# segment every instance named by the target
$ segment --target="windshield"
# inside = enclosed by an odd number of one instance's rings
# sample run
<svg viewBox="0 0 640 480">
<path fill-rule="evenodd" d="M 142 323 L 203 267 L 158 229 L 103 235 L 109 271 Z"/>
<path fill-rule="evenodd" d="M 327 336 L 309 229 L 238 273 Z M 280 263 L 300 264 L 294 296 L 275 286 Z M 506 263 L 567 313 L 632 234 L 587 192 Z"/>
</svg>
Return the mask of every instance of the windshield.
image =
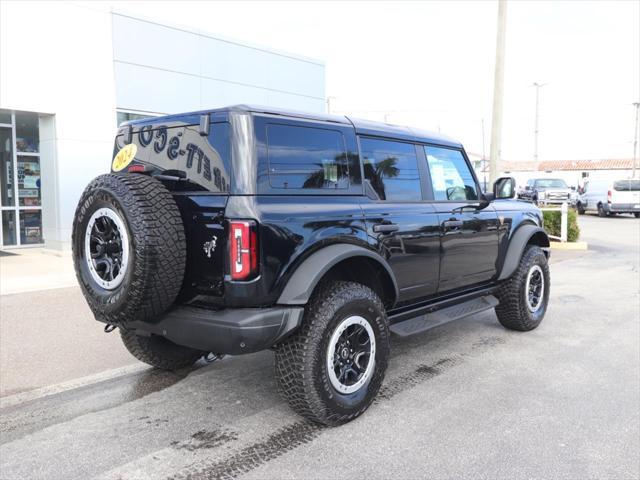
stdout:
<svg viewBox="0 0 640 480">
<path fill-rule="evenodd" d="M 535 186 L 538 188 L 564 188 L 564 189 L 568 188 L 564 180 L 560 179 L 539 179 L 535 181 Z"/>
<path fill-rule="evenodd" d="M 619 191 L 640 191 L 640 179 L 630 179 L 628 180 L 622 180 L 614 182 L 614 190 Z"/>
</svg>

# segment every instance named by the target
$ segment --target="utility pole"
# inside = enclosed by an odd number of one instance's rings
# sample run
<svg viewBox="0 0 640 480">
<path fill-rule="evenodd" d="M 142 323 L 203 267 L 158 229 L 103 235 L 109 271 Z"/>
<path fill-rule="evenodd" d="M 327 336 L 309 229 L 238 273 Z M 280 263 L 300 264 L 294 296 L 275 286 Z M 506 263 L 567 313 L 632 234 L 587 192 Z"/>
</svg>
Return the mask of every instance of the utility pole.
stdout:
<svg viewBox="0 0 640 480">
<path fill-rule="evenodd" d="M 636 168 L 638 154 L 637 153 L 638 138 L 639 126 L 639 118 L 640 102 L 636 102 L 632 104 L 636 108 L 635 125 L 634 139 L 633 148 L 633 169 L 632 178 L 636 177 L 637 166 Z"/>
<path fill-rule="evenodd" d="M 532 86 L 536 87 L 535 108 L 535 118 L 534 141 L 534 159 L 537 169 L 538 167 L 538 142 L 539 126 L 538 128 L 539 122 L 539 89 L 548 84 L 543 84 L 534 82 Z"/>
<path fill-rule="evenodd" d="M 506 0 L 499 0 L 498 5 L 497 33 L 496 46 L 496 57 L 494 75 L 494 88 L 492 118 L 490 150 L 490 181 L 494 182 L 498 177 L 500 170 L 499 166 L 501 153 L 502 118 L 503 110 L 504 84 L 504 69 L 505 47 L 506 21 L 507 5 Z"/>
<path fill-rule="evenodd" d="M 481 119 L 482 133 L 482 151 L 481 170 L 483 174 L 483 187 L 484 191 L 487 191 L 486 165 L 486 161 L 485 138 L 485 133 L 484 118 Z"/>
</svg>

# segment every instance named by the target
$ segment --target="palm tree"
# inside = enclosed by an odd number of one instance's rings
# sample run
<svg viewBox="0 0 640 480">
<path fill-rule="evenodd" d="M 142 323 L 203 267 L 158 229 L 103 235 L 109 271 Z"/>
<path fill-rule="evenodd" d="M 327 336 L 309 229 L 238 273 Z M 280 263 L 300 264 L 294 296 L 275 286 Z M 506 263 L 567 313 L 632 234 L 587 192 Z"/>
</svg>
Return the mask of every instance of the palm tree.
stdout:
<svg viewBox="0 0 640 480">
<path fill-rule="evenodd" d="M 399 173 L 399 169 L 395 166 L 398 161 L 397 157 L 388 157 L 380 161 L 375 164 L 375 170 L 376 174 L 380 179 L 387 178 L 392 178 L 397 177 Z"/>
<path fill-rule="evenodd" d="M 369 162 L 365 162 L 364 166 L 365 172 L 365 179 L 367 179 L 381 200 L 386 200 L 384 178 L 396 178 L 399 174 L 399 169 L 395 166 L 398 161 L 398 157 L 388 157 L 373 164 Z"/>
<path fill-rule="evenodd" d="M 384 178 L 396 178 L 399 174 L 399 170 L 396 166 L 399 158 L 390 156 L 375 163 L 375 167 L 369 162 L 365 162 L 365 178 L 369 178 L 372 185 L 383 201 L 385 198 Z M 326 182 L 324 165 L 320 163 L 315 163 L 317 168 L 314 172 L 308 175 L 303 184 L 303 188 L 326 188 Z M 355 154 L 349 153 L 336 156 L 335 163 L 338 169 L 338 178 L 342 177 L 342 173 L 348 166 L 357 164 Z M 351 177 L 355 174 L 353 167 L 349 171 Z"/>
</svg>

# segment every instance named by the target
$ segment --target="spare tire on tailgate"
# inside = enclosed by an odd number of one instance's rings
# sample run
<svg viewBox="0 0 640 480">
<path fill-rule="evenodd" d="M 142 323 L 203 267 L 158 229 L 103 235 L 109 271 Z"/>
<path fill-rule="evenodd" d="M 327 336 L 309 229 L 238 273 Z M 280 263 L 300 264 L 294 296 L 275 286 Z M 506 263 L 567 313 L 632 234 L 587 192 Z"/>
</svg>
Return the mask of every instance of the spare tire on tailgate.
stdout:
<svg viewBox="0 0 640 480">
<path fill-rule="evenodd" d="M 176 299 L 182 284 L 185 269 L 186 253 L 184 228 L 178 208 L 171 194 L 159 180 L 140 174 L 106 174 L 95 178 L 83 192 L 76 210 L 72 235 L 72 246 L 75 271 L 84 296 L 97 319 L 117 326 L 129 321 L 152 321 L 165 311 Z"/>
</svg>

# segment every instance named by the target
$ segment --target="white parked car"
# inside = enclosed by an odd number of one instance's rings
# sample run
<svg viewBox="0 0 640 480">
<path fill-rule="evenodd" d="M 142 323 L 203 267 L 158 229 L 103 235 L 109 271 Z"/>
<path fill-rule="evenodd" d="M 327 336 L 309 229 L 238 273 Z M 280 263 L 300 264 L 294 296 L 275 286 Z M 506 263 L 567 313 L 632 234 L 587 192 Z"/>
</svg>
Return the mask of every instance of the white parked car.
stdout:
<svg viewBox="0 0 640 480">
<path fill-rule="evenodd" d="M 621 179 L 617 180 L 597 179 L 587 181 L 582 189 L 576 206 L 578 213 L 582 214 L 588 211 L 596 212 L 602 217 L 612 214 L 623 213 L 633 213 L 637 219 L 640 217 L 640 179 Z"/>
</svg>

